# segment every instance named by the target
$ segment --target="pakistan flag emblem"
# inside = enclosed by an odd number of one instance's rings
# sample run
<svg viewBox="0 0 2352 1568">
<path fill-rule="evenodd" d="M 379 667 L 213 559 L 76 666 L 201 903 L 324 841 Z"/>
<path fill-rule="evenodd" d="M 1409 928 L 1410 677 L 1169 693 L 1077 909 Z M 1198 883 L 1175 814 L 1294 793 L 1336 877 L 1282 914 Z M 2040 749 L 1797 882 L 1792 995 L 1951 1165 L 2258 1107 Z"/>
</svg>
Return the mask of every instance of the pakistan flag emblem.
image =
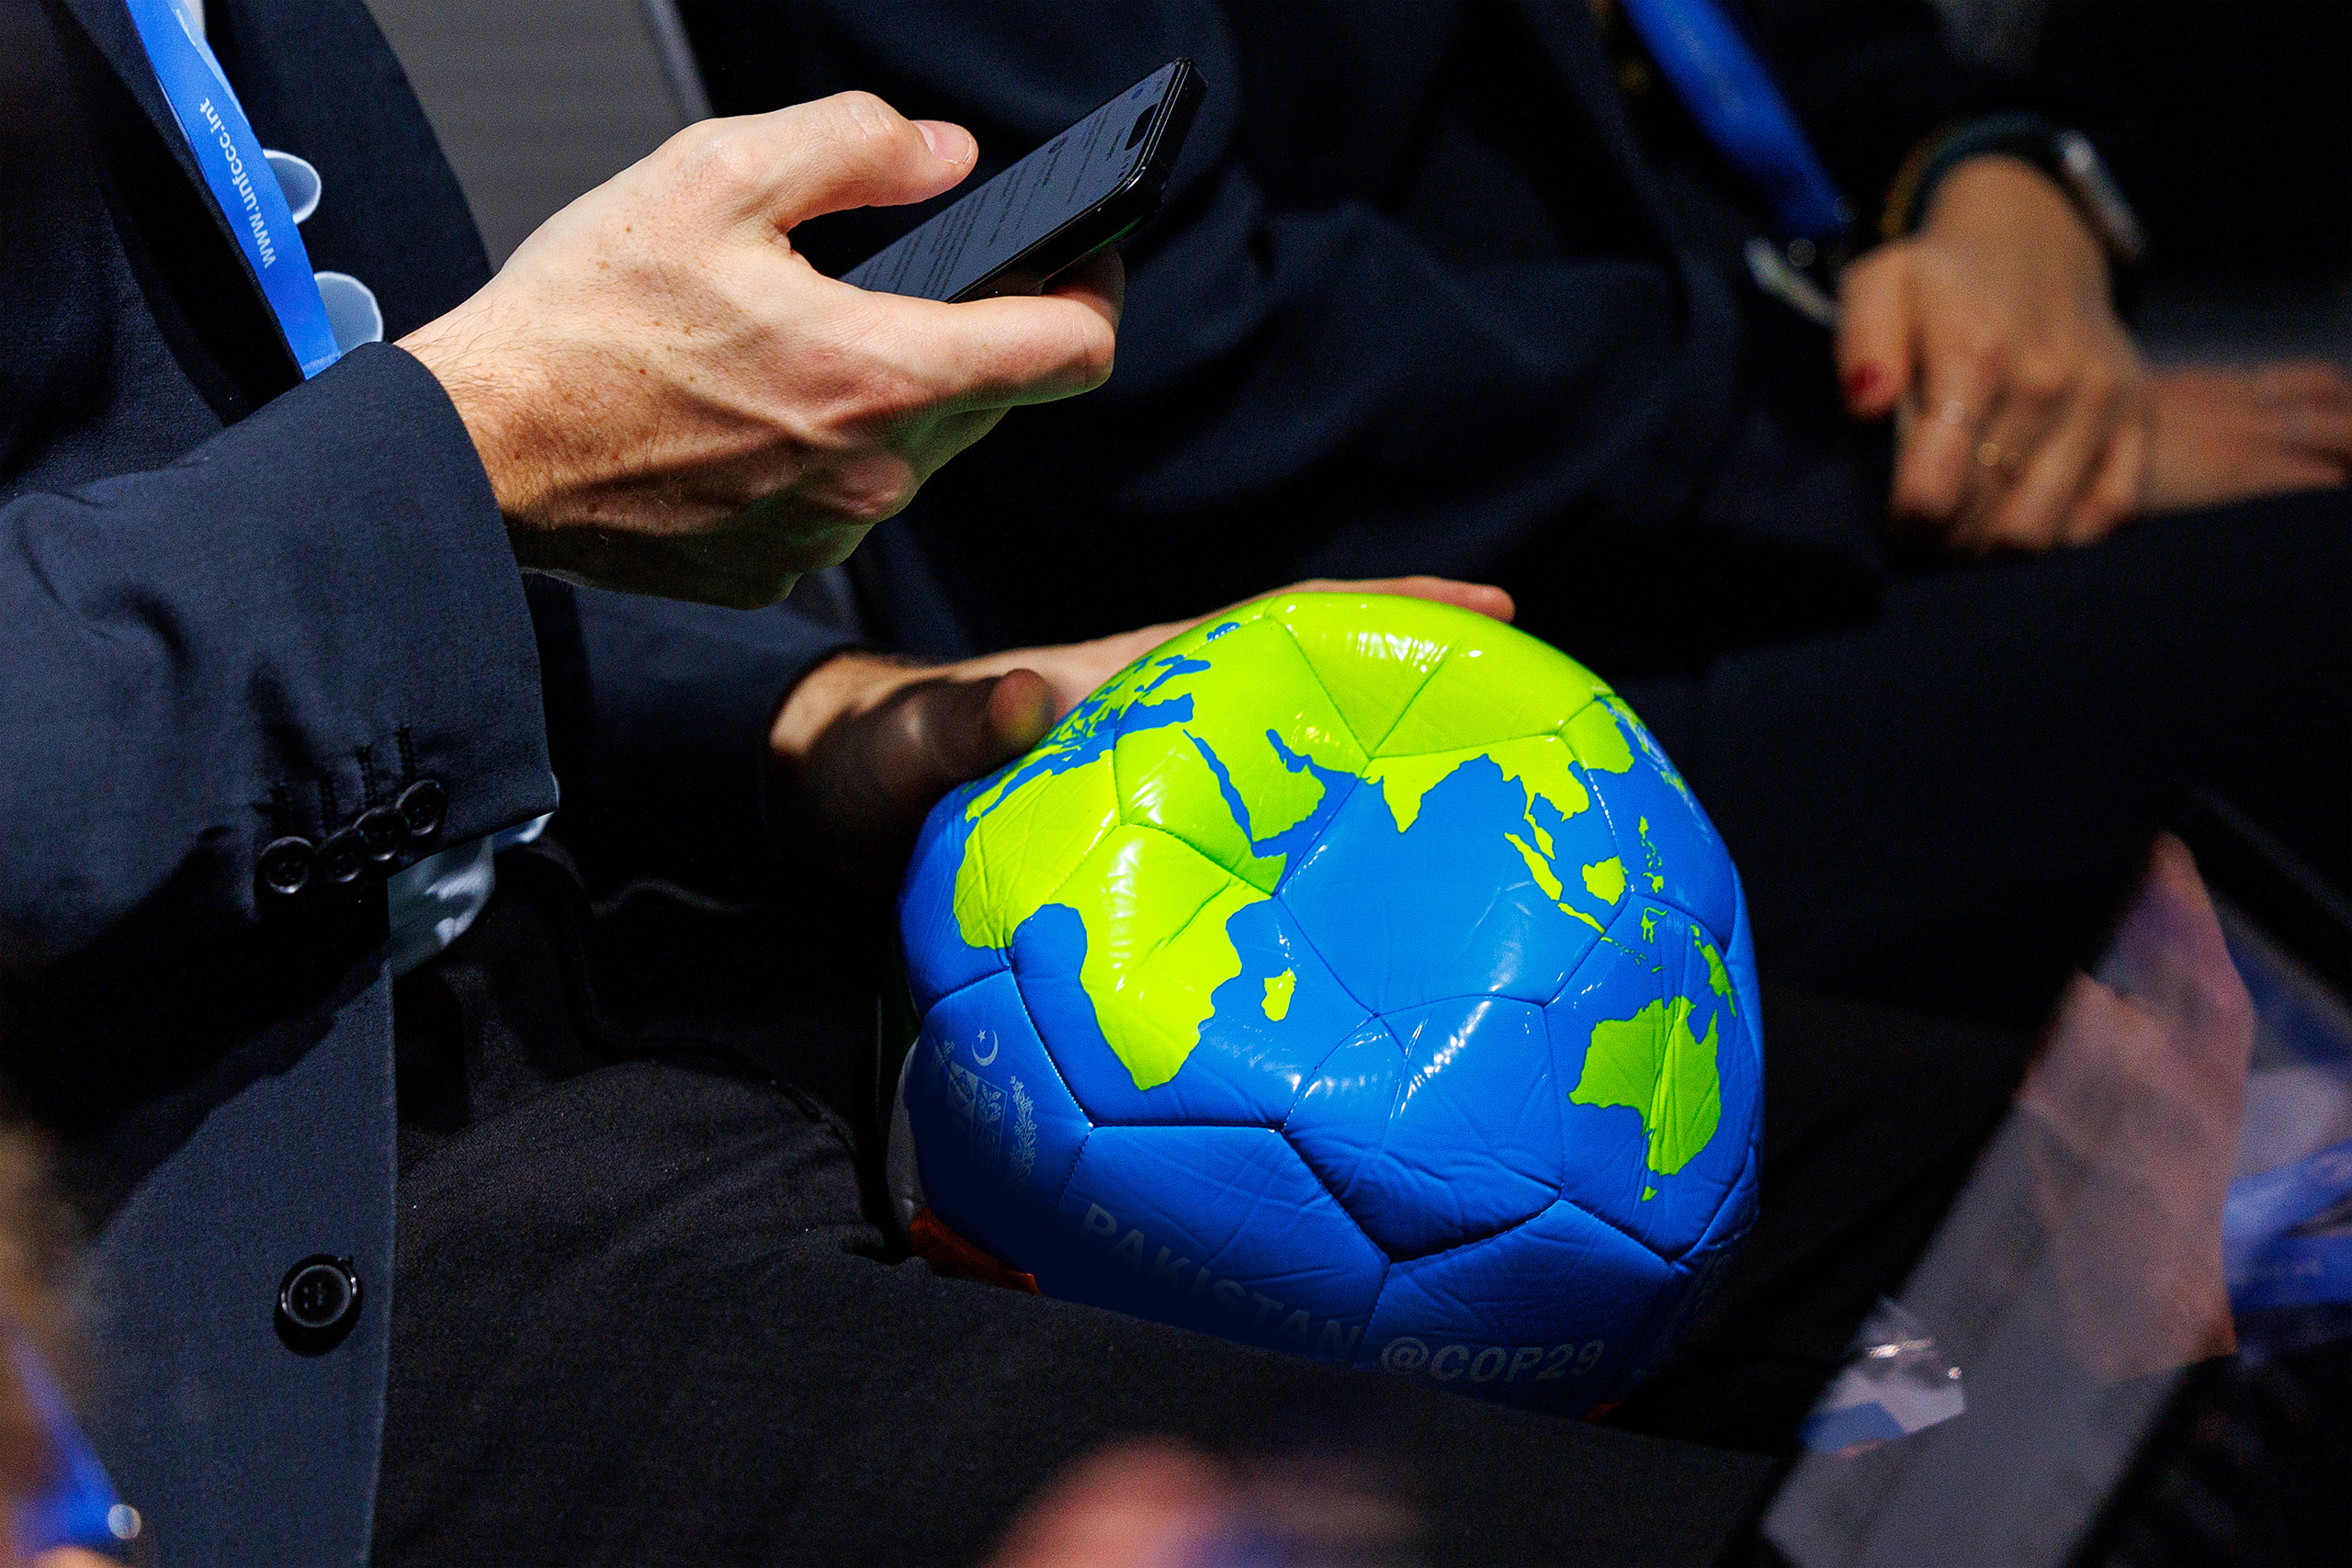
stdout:
<svg viewBox="0 0 2352 1568">
<path fill-rule="evenodd" d="M 1035 1163 L 1036 1131 L 1033 1101 L 1018 1076 L 1008 1075 L 1012 1111 L 1010 1143 L 1006 1138 L 1006 1090 L 956 1060 L 954 1050 L 944 1043 L 934 1042 L 935 1057 L 946 1087 L 946 1108 L 960 1124 L 976 1162 L 984 1165 L 1002 1163 L 1012 1180 L 1025 1179 Z M 983 1030 L 980 1045 L 971 1047 L 973 1059 L 981 1068 L 995 1063 L 1001 1044 Z"/>
</svg>

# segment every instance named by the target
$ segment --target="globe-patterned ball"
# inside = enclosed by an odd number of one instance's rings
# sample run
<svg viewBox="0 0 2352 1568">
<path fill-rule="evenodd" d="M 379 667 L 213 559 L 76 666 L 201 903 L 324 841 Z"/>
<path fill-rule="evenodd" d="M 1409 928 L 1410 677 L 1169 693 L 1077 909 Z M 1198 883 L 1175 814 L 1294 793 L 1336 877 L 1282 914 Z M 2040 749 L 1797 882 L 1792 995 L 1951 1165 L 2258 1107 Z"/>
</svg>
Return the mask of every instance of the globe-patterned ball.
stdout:
<svg viewBox="0 0 2352 1568">
<path fill-rule="evenodd" d="M 901 1077 L 904 1125 L 931 1219 L 1057 1296 L 1523 1404 L 1576 1413 L 1623 1395 L 1664 1359 L 1752 1220 L 1762 1100 L 1758 997 L 1742 892 L 1727 852 L 1683 781 L 1632 712 L 1587 670 L 1528 635 L 1462 610 L 1411 599 L 1298 593 L 1255 604 L 1168 641 L 1088 697 L 1028 757 L 944 799 L 926 822 L 900 901 L 901 934 L 921 1030 Z"/>
</svg>

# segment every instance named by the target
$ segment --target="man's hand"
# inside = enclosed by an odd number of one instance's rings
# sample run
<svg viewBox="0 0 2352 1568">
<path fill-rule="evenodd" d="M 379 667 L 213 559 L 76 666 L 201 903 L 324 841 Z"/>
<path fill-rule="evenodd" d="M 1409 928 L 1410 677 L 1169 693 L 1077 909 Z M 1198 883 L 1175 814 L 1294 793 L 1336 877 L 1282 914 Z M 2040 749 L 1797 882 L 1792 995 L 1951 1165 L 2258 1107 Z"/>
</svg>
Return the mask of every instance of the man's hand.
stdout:
<svg viewBox="0 0 2352 1568">
<path fill-rule="evenodd" d="M 471 300 L 401 341 L 447 389 L 487 468 L 519 562 L 589 583 L 750 608 L 779 600 L 799 574 L 845 558 L 869 528 L 900 510 L 930 473 L 988 431 L 1008 407 L 1065 397 L 1098 386 L 1111 371 L 1123 281 L 1116 256 L 1102 257 L 1045 297 L 948 305 L 864 291 L 820 275 L 788 243 L 794 225 L 833 209 L 921 201 L 957 185 L 977 161 L 973 138 L 956 126 L 907 120 L 872 96 L 854 93 L 764 115 L 702 122 L 549 220 Z"/>
<path fill-rule="evenodd" d="M 781 705 L 770 734 L 781 797 L 793 800 L 803 826 L 858 869 L 879 879 L 895 876 L 928 808 L 952 787 L 991 772 L 1031 748 L 1081 699 L 1137 657 L 1210 616 L 1158 625 L 1088 642 L 1005 652 L 951 665 L 920 668 L 875 655 L 850 652 L 831 659 L 800 682 Z M 1302 582 L 1280 591 L 1399 594 L 1452 604 L 1507 622 L 1516 613 L 1510 595 L 1498 588 L 1424 577 L 1392 580 Z"/>
<path fill-rule="evenodd" d="M 1892 513 L 1925 525 L 1964 552 L 2093 543 L 2139 510 L 2151 458 L 2154 397 L 2146 367 L 2110 308 L 2109 273 L 2098 242 L 2057 186 L 2024 161 L 1994 154 L 1963 162 L 1938 184 L 1920 231 L 1873 251 L 1846 272 L 1838 355 L 1849 412 L 1871 420 L 1902 412 Z"/>
<path fill-rule="evenodd" d="M 2159 371 L 2154 378 L 2154 455 L 2144 506 L 2152 514 L 2185 511 L 2294 491 L 2335 487 L 2352 479 L 2352 380 L 2330 364 L 2302 361 L 2246 371 L 2188 367 Z"/>
</svg>

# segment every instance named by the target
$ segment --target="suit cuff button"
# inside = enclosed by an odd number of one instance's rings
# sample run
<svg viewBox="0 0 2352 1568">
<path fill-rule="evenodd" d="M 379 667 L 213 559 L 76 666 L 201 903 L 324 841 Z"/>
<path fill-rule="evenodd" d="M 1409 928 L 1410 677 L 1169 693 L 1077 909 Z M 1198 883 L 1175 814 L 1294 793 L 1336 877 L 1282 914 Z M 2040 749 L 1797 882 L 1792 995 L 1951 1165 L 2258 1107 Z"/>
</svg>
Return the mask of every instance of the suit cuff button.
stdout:
<svg viewBox="0 0 2352 1568">
<path fill-rule="evenodd" d="M 346 827 L 329 837 L 317 850 L 316 873 L 331 883 L 347 886 L 355 881 L 368 863 L 365 843 L 356 827 Z"/>
<path fill-rule="evenodd" d="M 361 1282 L 351 1258 L 321 1254 L 301 1259 L 288 1270 L 280 1284 L 274 1324 L 281 1342 L 300 1355 L 318 1355 L 333 1348 L 348 1336 L 358 1318 L 362 1303 Z"/>
<path fill-rule="evenodd" d="M 287 836 L 274 840 L 263 848 L 257 859 L 257 868 L 262 886 L 280 897 L 290 897 L 300 892 L 311 877 L 315 857 L 314 847 L 309 840 L 299 836 Z"/>
<path fill-rule="evenodd" d="M 393 807 L 376 807 L 363 813 L 352 826 L 359 836 L 366 858 L 374 863 L 384 864 L 394 860 L 407 842 L 408 828 L 406 818 Z"/>
<path fill-rule="evenodd" d="M 403 821 L 408 838 L 413 842 L 429 840 L 438 833 L 443 824 L 448 801 L 447 790 L 437 781 L 427 777 L 410 784 L 400 795 L 393 808 Z"/>
</svg>

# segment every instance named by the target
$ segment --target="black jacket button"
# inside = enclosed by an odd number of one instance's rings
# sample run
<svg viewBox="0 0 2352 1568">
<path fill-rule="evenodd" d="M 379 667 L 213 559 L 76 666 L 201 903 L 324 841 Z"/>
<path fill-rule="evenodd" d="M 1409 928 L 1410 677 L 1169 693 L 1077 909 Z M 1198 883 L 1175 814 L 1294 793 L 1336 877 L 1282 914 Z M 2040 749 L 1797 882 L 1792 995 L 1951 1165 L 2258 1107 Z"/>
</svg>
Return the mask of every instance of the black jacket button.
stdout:
<svg viewBox="0 0 2352 1568">
<path fill-rule="evenodd" d="M 380 864 L 390 863 L 397 856 L 407 841 L 407 822 L 400 812 L 391 807 L 377 807 L 363 813 L 353 825 L 359 836 L 367 860 Z"/>
<path fill-rule="evenodd" d="M 427 778 L 419 780 L 408 786 L 399 797 L 394 807 L 404 820 L 409 837 L 413 842 L 429 840 L 438 833 L 443 824 L 448 799 L 447 790 L 438 781 Z"/>
<path fill-rule="evenodd" d="M 364 841 L 356 827 L 346 827 L 329 837 L 318 849 L 316 865 L 318 874 L 333 884 L 346 885 L 355 881 L 368 862 Z"/>
<path fill-rule="evenodd" d="M 276 1330 L 283 1344 L 300 1355 L 319 1355 L 334 1348 L 347 1337 L 357 1320 L 362 1306 L 362 1284 L 350 1258 L 319 1254 L 303 1258 L 288 1270 L 281 1283 L 275 1316 Z"/>
<path fill-rule="evenodd" d="M 309 840 L 299 836 L 285 836 L 273 840 L 264 847 L 257 859 L 257 867 L 262 885 L 275 894 L 290 897 L 301 891 L 312 874 L 315 856 L 314 847 Z"/>
</svg>

